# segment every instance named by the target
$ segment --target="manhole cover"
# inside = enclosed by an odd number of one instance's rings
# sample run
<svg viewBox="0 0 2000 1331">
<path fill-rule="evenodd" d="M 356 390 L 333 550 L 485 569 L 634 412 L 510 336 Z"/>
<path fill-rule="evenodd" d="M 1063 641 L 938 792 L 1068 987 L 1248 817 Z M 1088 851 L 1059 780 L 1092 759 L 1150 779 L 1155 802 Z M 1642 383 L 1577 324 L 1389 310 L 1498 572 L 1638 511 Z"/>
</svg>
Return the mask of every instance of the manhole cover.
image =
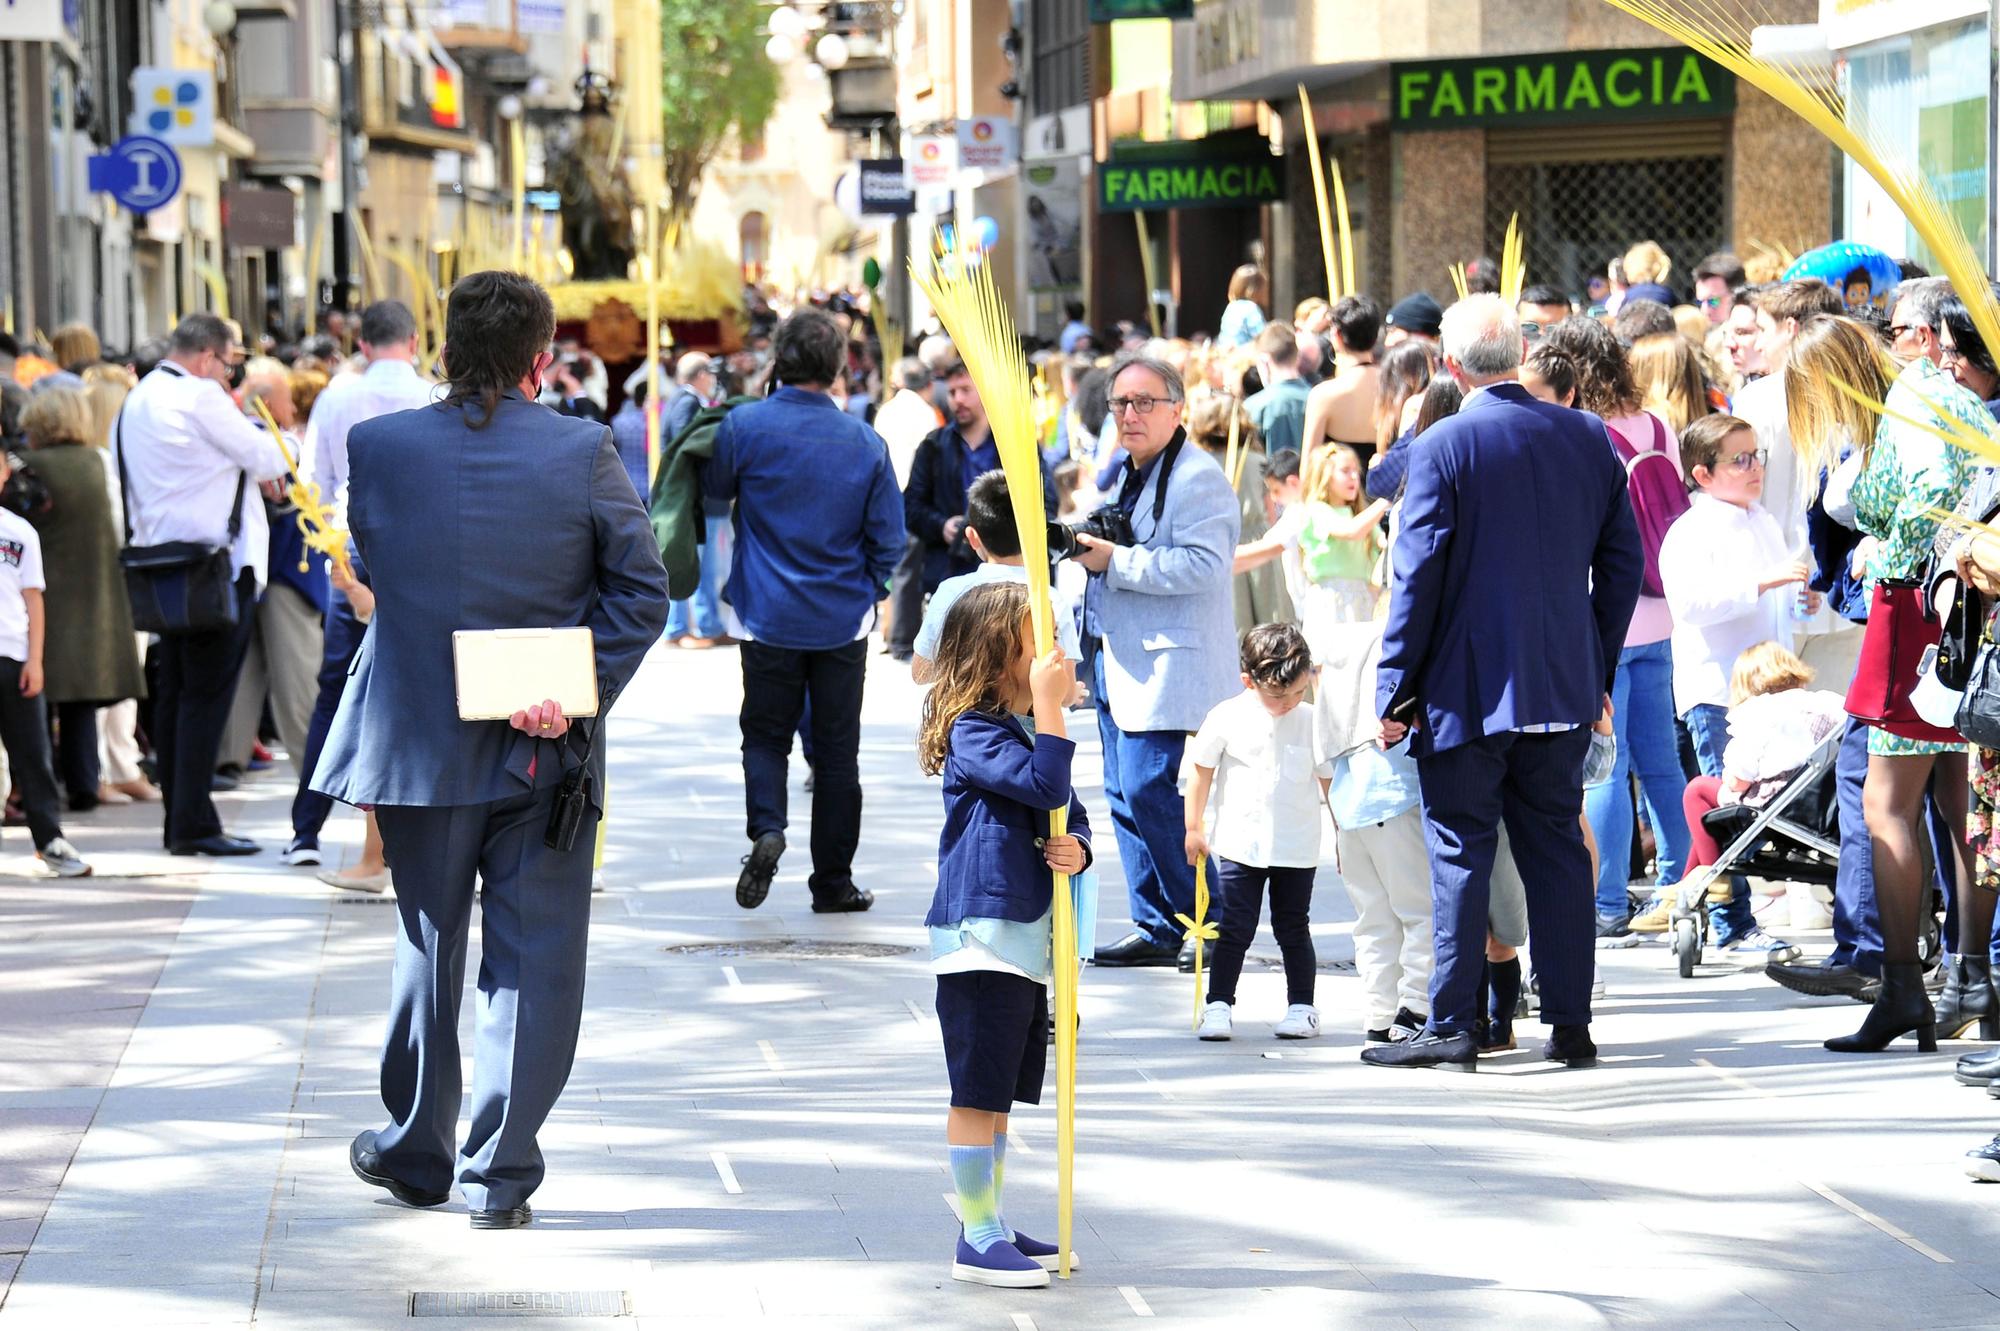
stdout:
<svg viewBox="0 0 2000 1331">
<path fill-rule="evenodd" d="M 704 957 L 746 957 L 763 956 L 804 959 L 879 959 L 906 956 L 918 951 L 912 946 L 865 942 L 790 938 L 767 938 L 727 942 L 694 943 L 663 946 L 661 951 L 671 954 Z"/>
<path fill-rule="evenodd" d="M 622 1291 L 549 1291 L 415 1292 L 410 1296 L 410 1317 L 622 1317 L 631 1315 L 627 1297 Z"/>
</svg>

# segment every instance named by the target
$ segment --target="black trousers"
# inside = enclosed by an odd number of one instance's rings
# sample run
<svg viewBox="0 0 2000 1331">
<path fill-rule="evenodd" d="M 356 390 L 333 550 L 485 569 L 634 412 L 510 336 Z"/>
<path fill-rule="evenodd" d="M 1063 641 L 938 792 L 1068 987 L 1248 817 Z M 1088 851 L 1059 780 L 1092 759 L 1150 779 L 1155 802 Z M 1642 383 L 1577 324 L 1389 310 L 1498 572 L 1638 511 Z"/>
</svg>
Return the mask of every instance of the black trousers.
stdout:
<svg viewBox="0 0 2000 1331">
<path fill-rule="evenodd" d="M 46 700 L 41 696 L 22 698 L 20 691 L 21 661 L 0 657 L 0 744 L 5 747 L 13 789 L 19 794 L 34 844 L 38 850 L 61 836 L 57 788 L 51 760 Z"/>
<path fill-rule="evenodd" d="M 56 760 L 62 783 L 72 803 L 90 804 L 96 800 L 101 780 L 98 746 L 98 705 L 90 702 L 63 702 L 55 705 L 54 710 L 57 725 Z"/>
<path fill-rule="evenodd" d="M 1239 864 L 1216 856 L 1220 916 L 1206 1000 L 1234 1003 L 1241 970 L 1261 917 L 1267 883 L 1269 889 L 1272 931 L 1281 950 L 1286 979 L 1288 1004 L 1311 1004 L 1315 999 L 1316 955 L 1310 932 L 1309 914 L 1316 870 L 1312 868 L 1262 867 Z"/>
<path fill-rule="evenodd" d="M 740 712 L 748 837 L 787 829 L 788 764 L 793 738 L 810 699 L 811 758 L 814 775 L 811 839 L 813 870 L 809 883 L 815 899 L 840 897 L 852 883 L 852 861 L 858 842 L 863 799 L 857 770 L 861 711 L 867 659 L 866 639 L 828 650 L 801 651 L 746 641 L 740 649 L 744 694 Z"/>
<path fill-rule="evenodd" d="M 221 739 L 234 698 L 235 688 L 254 630 L 255 576 L 246 569 L 237 581 L 238 620 L 234 626 L 210 632 L 164 635 L 160 642 L 159 677 L 152 736 L 165 808 L 165 842 L 170 846 L 219 834 L 223 829 L 210 792 Z"/>
</svg>

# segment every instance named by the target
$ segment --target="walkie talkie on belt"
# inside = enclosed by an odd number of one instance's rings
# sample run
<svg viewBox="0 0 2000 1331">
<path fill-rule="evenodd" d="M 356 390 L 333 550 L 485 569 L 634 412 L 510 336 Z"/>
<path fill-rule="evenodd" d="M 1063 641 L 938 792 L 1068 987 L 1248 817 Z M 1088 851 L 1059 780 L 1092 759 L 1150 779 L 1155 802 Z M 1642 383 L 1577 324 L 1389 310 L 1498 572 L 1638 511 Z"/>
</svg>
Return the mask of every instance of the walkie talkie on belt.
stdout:
<svg viewBox="0 0 2000 1331">
<path fill-rule="evenodd" d="M 580 829 L 589 810 L 594 793 L 594 781 L 588 768 L 594 741 L 594 731 L 588 734 L 580 764 L 566 771 L 558 788 L 544 838 L 545 846 L 559 853 L 568 853 L 573 849 Z"/>
</svg>

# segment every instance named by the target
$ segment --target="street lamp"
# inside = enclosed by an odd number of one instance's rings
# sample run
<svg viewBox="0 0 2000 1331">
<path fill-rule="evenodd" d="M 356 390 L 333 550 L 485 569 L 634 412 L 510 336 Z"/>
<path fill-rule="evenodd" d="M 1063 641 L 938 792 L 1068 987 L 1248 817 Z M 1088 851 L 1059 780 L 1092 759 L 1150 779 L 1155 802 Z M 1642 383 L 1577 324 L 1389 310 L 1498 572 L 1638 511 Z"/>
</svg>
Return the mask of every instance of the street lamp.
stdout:
<svg viewBox="0 0 2000 1331">
<path fill-rule="evenodd" d="M 838 70 L 847 65 L 850 55 L 849 42 L 841 34 L 829 32 L 820 37 L 814 48 L 814 57 L 819 64 L 829 70 Z"/>
<path fill-rule="evenodd" d="M 211 35 L 218 40 L 225 38 L 235 29 L 238 21 L 237 7 L 229 0 L 212 0 L 203 8 L 202 15 L 204 25 Z"/>
</svg>

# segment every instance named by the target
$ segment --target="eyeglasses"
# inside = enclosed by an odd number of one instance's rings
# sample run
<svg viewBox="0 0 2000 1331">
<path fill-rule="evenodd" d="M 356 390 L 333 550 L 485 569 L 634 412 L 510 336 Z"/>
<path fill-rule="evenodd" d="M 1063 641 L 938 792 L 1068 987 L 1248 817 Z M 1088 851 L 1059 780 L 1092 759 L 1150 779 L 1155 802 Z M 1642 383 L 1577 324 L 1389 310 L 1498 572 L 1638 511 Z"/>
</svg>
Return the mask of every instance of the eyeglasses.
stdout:
<svg viewBox="0 0 2000 1331">
<path fill-rule="evenodd" d="M 1908 324 L 1892 324 L 1888 330 L 1893 340 L 1900 340 L 1907 334 L 1921 327 L 1920 325 Z"/>
<path fill-rule="evenodd" d="M 1966 358 L 1959 348 L 1950 344 L 1941 344 L 1939 351 L 1940 362 L 1945 365 L 1965 363 Z"/>
<path fill-rule="evenodd" d="M 1726 465 L 1738 471 L 1748 471 L 1765 466 L 1768 460 L 1769 451 L 1760 449 L 1736 454 L 1726 460 Z"/>
<path fill-rule="evenodd" d="M 1114 417 L 1122 417 L 1129 408 L 1142 417 L 1149 415 L 1162 400 L 1148 395 L 1130 397 L 1113 397 L 1108 400 L 1108 405 Z"/>
</svg>

